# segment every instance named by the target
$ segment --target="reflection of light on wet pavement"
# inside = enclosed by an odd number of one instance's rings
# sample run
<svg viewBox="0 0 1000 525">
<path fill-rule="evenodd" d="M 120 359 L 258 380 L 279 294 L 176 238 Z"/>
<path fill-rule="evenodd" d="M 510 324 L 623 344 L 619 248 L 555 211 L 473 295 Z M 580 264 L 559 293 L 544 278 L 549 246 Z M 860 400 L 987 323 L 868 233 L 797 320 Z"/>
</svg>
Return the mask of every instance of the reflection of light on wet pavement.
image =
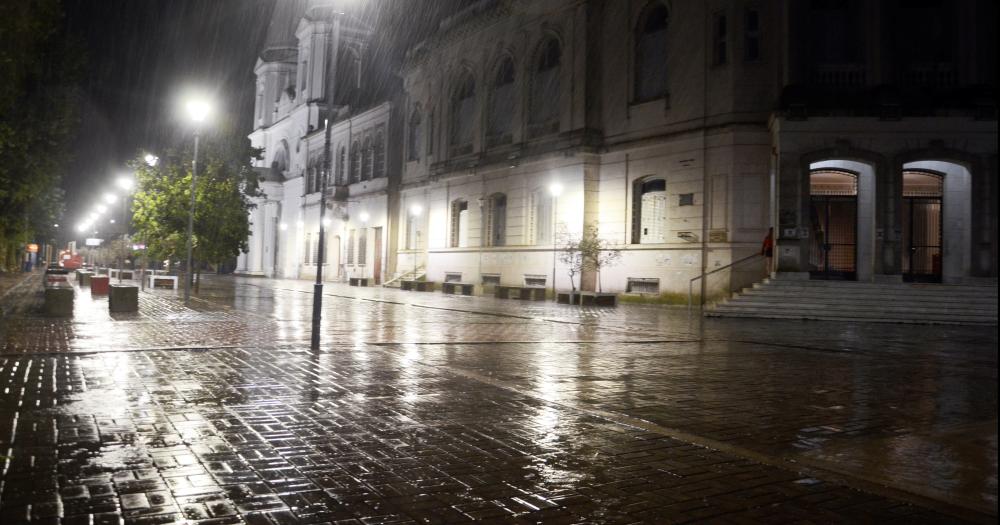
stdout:
<svg viewBox="0 0 1000 525">
<path fill-rule="evenodd" d="M 615 310 L 326 285 L 321 351 L 310 352 L 311 284 L 286 281 L 207 279 L 202 288 L 217 302 L 199 301 L 186 310 L 171 293 L 143 295 L 140 315 L 112 319 L 97 299 L 69 322 L 21 316 L 6 323 L 0 367 L 0 450 L 12 449 L 4 483 L 20 483 L 32 476 L 59 488 L 62 513 L 81 516 L 81 501 L 106 489 L 123 517 L 171 516 L 177 519 L 235 518 L 255 511 L 272 522 L 374 519 L 388 507 L 353 506 L 397 503 L 400 520 L 455 519 L 610 521 L 712 520 L 722 508 L 732 521 L 810 517 L 819 521 L 886 521 L 908 512 L 907 522 L 935 522 L 944 516 L 887 499 L 748 461 L 739 450 L 814 466 L 834 461 L 838 472 L 854 473 L 905 488 L 924 478 L 934 497 L 961 499 L 971 508 L 996 507 L 996 432 L 995 428 L 996 376 L 995 334 L 940 328 L 794 323 L 706 322 L 703 340 L 696 340 L 686 317 L 668 309 L 624 306 Z M 733 454 L 674 439 L 628 421 L 673 429 L 733 446 Z M 4 509 L 45 508 L 25 493 L 4 492 Z M 88 475 L 101 476 L 103 490 L 87 484 Z M 837 501 L 833 511 L 814 501 Z"/>
</svg>

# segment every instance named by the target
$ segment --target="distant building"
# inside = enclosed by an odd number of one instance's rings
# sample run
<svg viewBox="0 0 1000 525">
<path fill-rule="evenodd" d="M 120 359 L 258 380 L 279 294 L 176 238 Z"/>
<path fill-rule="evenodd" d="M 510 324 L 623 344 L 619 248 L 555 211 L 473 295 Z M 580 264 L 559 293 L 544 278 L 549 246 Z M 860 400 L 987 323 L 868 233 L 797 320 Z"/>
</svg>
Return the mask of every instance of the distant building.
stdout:
<svg viewBox="0 0 1000 525">
<path fill-rule="evenodd" d="M 740 285 L 763 276 L 761 261 L 737 262 L 758 252 L 769 226 L 775 227 L 777 270 L 812 276 L 877 281 L 919 280 L 957 282 L 997 276 L 996 5 L 989 1 L 806 0 L 677 2 L 673 1 L 481 0 L 441 21 L 438 31 L 407 51 L 398 89 L 358 107 L 337 104 L 340 86 L 365 90 L 363 68 L 351 69 L 372 36 L 360 22 L 322 6 L 303 10 L 294 41 L 271 40 L 257 67 L 259 94 L 254 144 L 267 147 L 268 199 L 255 213 L 251 253 L 241 259 L 242 271 L 303 278 L 311 276 L 317 216 L 314 179 L 322 156 L 322 118 L 332 117 L 335 185 L 340 196 L 330 244 L 331 277 L 369 276 L 384 280 L 413 271 L 435 281 L 455 280 L 477 284 L 535 284 L 569 288 L 568 276 L 553 256 L 562 236 L 577 236 L 590 223 L 624 252 L 620 265 L 603 271 L 600 280 L 605 291 L 686 295 L 690 279 L 737 261 L 736 266 L 707 279 L 709 289 Z M 593 290 L 599 277 L 587 271 L 578 285 Z"/>
</svg>

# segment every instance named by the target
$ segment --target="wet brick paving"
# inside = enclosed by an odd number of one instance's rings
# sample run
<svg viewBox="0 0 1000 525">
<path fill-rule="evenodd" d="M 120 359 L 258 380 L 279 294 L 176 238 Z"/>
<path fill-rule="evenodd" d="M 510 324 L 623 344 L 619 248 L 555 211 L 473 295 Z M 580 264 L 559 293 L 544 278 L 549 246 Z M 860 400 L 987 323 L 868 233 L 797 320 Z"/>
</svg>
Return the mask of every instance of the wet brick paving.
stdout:
<svg viewBox="0 0 1000 525">
<path fill-rule="evenodd" d="M 79 293 L 74 320 L 49 320 L 27 311 L 0 327 L 0 523 L 536 523 L 657 523 L 699 521 L 726 523 L 930 523 L 991 520 L 996 511 L 996 330 L 848 325 L 818 323 L 692 322 L 676 311 L 638 306 L 584 310 L 553 305 L 330 286 L 325 299 L 324 346 L 309 352 L 309 284 L 301 282 L 223 279 L 208 282 L 189 310 L 170 291 L 142 294 L 141 314 L 110 317 L 102 299 Z"/>
</svg>

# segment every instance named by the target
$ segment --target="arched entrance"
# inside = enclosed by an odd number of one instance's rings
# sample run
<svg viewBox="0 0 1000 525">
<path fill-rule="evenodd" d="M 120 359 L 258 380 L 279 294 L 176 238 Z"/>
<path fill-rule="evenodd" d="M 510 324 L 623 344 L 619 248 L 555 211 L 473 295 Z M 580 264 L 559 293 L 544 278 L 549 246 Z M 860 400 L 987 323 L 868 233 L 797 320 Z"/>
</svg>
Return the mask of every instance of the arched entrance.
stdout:
<svg viewBox="0 0 1000 525">
<path fill-rule="evenodd" d="M 902 236 L 902 269 L 904 282 L 942 282 L 942 218 L 943 178 L 941 174 L 926 171 L 904 170 L 903 175 Z"/>
<path fill-rule="evenodd" d="M 817 168 L 810 172 L 810 274 L 813 279 L 855 279 L 857 274 L 858 204 L 858 174 L 849 171 L 833 168 Z"/>
<path fill-rule="evenodd" d="M 958 283 L 971 275 L 972 233 L 972 174 L 964 165 L 949 161 L 935 160 L 923 160 L 903 163 L 903 211 L 902 221 L 903 233 L 902 254 L 904 278 L 918 280 L 936 280 L 947 283 Z M 932 202 L 921 203 L 915 213 L 928 213 L 928 220 L 933 221 L 936 211 L 939 231 L 937 274 L 928 276 L 924 273 L 912 277 L 913 270 L 907 267 L 907 225 L 907 221 L 924 220 L 918 217 L 907 218 L 908 193 L 929 191 L 927 187 L 921 189 L 915 184 L 921 180 L 928 184 L 933 181 L 926 178 L 918 179 L 921 173 L 928 177 L 936 175 L 940 183 L 938 187 L 938 206 L 936 210 Z M 919 232 L 920 225 L 910 222 L 911 231 L 918 232 L 918 252 L 920 237 L 926 235 L 933 236 L 933 232 Z M 909 191 L 907 187 L 907 172 L 911 181 Z M 910 260 L 911 265 L 923 264 L 916 260 Z M 932 256 L 929 260 L 933 266 L 934 261 Z"/>
</svg>

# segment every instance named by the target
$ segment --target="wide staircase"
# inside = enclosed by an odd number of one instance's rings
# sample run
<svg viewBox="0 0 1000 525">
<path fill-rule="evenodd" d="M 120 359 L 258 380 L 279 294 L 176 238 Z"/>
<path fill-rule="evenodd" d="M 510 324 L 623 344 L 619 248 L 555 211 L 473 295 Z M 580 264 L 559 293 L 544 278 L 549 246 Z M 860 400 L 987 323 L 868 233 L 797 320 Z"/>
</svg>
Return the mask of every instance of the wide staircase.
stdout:
<svg viewBox="0 0 1000 525">
<path fill-rule="evenodd" d="M 784 277 L 778 274 L 706 310 L 705 315 L 716 317 L 732 317 L 882 322 L 891 323 L 997 325 L 997 285 L 995 281 L 977 285 L 961 285 L 900 283 L 896 284 L 814 280 Z"/>
</svg>

